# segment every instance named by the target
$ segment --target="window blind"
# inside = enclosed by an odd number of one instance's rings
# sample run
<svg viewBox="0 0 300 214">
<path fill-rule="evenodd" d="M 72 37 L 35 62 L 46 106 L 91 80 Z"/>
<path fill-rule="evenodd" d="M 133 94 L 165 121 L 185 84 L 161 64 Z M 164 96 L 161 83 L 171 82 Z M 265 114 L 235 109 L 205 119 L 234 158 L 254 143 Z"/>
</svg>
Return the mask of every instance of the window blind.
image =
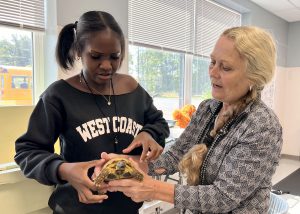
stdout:
<svg viewBox="0 0 300 214">
<path fill-rule="evenodd" d="M 44 0 L 0 0 L 0 25 L 20 28 L 32 30 L 43 31 L 45 30 L 44 3 Z"/>
<path fill-rule="evenodd" d="M 205 56 L 209 56 L 216 41 L 221 33 L 227 28 L 241 25 L 241 14 L 238 13 L 213 2 L 206 0 L 129 0 L 129 23 L 128 27 L 129 31 L 129 43 L 138 45 L 151 46 L 162 49 L 168 49 Z"/>
<path fill-rule="evenodd" d="M 211 1 L 203 0 L 197 0 L 196 3 L 196 19 L 195 17 L 196 22 L 195 27 L 196 25 L 195 42 L 195 54 L 205 56 L 210 56 L 214 46 L 221 33 L 226 29 L 232 27 L 241 25 L 241 14 L 229 9 L 222 6 Z"/>
<path fill-rule="evenodd" d="M 193 0 L 129 0 L 129 21 L 128 29 L 130 42 L 136 44 L 141 44 L 158 47 L 164 49 L 168 49 L 187 52 L 193 52 L 194 18 L 194 11 Z"/>
</svg>

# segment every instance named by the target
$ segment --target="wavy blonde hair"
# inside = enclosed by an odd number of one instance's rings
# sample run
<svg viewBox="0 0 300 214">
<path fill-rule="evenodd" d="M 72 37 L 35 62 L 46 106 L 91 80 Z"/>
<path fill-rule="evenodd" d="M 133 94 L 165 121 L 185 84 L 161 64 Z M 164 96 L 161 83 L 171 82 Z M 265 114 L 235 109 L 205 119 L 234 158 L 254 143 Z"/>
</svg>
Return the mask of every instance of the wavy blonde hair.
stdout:
<svg viewBox="0 0 300 214">
<path fill-rule="evenodd" d="M 259 96 L 265 85 L 270 82 L 273 77 L 275 72 L 276 62 L 276 46 L 275 41 L 269 32 L 263 29 L 253 26 L 242 26 L 240 27 L 236 27 L 225 30 L 221 35 L 226 37 L 230 39 L 234 42 L 235 47 L 241 56 L 241 57 L 245 59 L 246 65 L 246 74 L 248 78 L 252 83 L 252 91 L 251 89 L 252 96 L 250 96 L 254 99 Z"/>
<path fill-rule="evenodd" d="M 260 96 L 262 90 L 267 83 L 270 82 L 274 75 L 276 62 L 276 48 L 275 43 L 271 35 L 261 28 L 250 26 L 242 26 L 240 27 L 234 27 L 226 30 L 220 35 L 231 39 L 234 43 L 235 47 L 243 59 L 245 59 L 246 65 L 246 74 L 252 85 L 247 94 L 234 106 L 222 115 L 219 121 L 210 132 L 211 137 L 215 137 L 217 133 L 224 125 L 228 121 L 244 109 L 248 103 Z M 204 160 L 207 154 L 208 150 L 207 146 L 202 143 L 193 146 L 183 157 L 179 164 L 179 169 L 182 174 L 186 176 L 188 185 L 196 185 L 200 184 L 200 171 Z"/>
</svg>

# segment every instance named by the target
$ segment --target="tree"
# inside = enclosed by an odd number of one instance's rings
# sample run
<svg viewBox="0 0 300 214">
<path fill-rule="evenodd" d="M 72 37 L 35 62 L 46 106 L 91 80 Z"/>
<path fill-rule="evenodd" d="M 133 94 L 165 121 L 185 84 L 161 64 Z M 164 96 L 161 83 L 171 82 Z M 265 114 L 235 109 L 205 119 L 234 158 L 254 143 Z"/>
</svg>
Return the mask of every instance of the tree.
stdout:
<svg viewBox="0 0 300 214">
<path fill-rule="evenodd" d="M 4 39 L 0 40 L 0 64 L 2 65 L 15 66 L 32 66 L 32 43 L 31 36 L 24 35 L 18 34 L 12 34 L 10 38 L 11 39 Z"/>
<path fill-rule="evenodd" d="M 183 61 L 183 54 L 165 51 L 161 51 L 153 49 L 143 47 L 133 46 L 130 51 L 129 62 L 129 67 L 131 72 L 136 76 L 138 80 L 147 90 L 153 96 L 158 95 L 163 96 L 165 95 L 170 96 L 170 94 L 177 95 L 180 90 L 181 86 L 182 71 Z"/>
</svg>

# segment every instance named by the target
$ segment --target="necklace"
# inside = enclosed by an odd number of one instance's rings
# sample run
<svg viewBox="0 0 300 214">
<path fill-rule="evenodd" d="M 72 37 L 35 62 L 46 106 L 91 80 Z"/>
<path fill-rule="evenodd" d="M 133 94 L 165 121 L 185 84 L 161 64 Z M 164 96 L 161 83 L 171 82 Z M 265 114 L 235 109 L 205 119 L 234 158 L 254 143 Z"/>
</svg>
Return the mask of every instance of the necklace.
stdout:
<svg viewBox="0 0 300 214">
<path fill-rule="evenodd" d="M 108 100 L 105 95 L 104 95 L 96 89 L 94 87 L 93 90 L 91 90 L 92 88 L 88 85 L 87 81 L 84 76 L 83 73 L 83 71 L 81 71 L 80 76 L 80 81 L 81 85 L 83 83 L 82 80 L 83 78 L 84 82 L 92 94 L 94 90 L 95 91 L 98 92 L 96 93 L 102 96 L 107 102 L 107 106 L 108 104 L 110 107 L 111 103 L 111 96 L 112 92 L 111 94 L 112 84 L 112 79 L 110 79 L 109 93 Z"/>
<path fill-rule="evenodd" d="M 95 102 L 98 108 L 104 117 L 106 117 L 106 116 L 102 110 L 101 107 L 97 101 L 97 99 L 96 95 L 93 91 L 92 89 L 88 84 L 83 74 L 83 71 L 81 71 L 80 77 L 80 81 L 82 84 L 82 79 L 83 79 L 88 89 L 93 96 L 94 96 Z M 118 143 L 118 134 L 115 134 L 114 139 L 114 147 L 115 151 L 117 151 L 117 147 L 116 146 Z M 112 77 L 110 80 L 110 90 L 112 90 L 112 94 L 115 95 L 114 89 L 112 81 Z M 118 114 L 116 104 L 116 100 L 114 96 L 114 108 L 116 116 L 118 117 Z M 106 99 L 107 98 L 103 96 L 105 95 L 100 94 L 105 98 L 106 101 L 108 101 L 108 105 L 111 105 L 110 99 L 111 95 L 111 91 L 110 93 L 109 100 Z"/>
</svg>

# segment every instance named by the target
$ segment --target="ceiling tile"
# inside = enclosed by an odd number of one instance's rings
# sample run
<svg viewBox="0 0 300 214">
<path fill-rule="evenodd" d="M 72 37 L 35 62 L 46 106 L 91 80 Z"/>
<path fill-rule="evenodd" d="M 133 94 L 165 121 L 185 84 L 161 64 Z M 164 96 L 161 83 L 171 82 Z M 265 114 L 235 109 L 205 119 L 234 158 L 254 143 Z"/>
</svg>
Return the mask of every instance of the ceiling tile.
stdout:
<svg viewBox="0 0 300 214">
<path fill-rule="evenodd" d="M 300 0 L 272 0 L 274 1 L 268 0 L 250 0 L 259 6 L 272 13 L 276 15 L 289 22 L 300 21 Z"/>
<path fill-rule="evenodd" d="M 300 11 L 296 9 L 293 9 L 289 10 L 277 11 L 276 13 L 278 16 L 283 18 L 289 22 L 293 22 L 298 21 L 300 20 Z"/>
<path fill-rule="evenodd" d="M 290 2 L 294 4 L 294 5 L 300 9 L 300 0 L 290 0 Z"/>
</svg>

